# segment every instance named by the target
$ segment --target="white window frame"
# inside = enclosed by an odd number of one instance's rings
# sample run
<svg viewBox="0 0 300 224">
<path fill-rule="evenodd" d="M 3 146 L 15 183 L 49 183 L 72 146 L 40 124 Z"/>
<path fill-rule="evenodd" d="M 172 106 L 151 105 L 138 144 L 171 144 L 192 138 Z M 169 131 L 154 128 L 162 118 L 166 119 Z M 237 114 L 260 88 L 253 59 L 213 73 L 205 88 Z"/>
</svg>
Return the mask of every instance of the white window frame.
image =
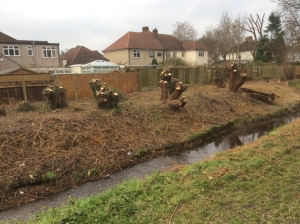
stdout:
<svg viewBox="0 0 300 224">
<path fill-rule="evenodd" d="M 133 50 L 133 57 L 136 58 L 140 58 L 140 50 Z"/>
<path fill-rule="evenodd" d="M 56 58 L 56 48 L 54 47 L 42 47 L 42 57 L 45 58 Z"/>
<path fill-rule="evenodd" d="M 177 57 L 177 52 L 175 50 L 173 53 L 172 51 L 172 56 L 173 58 Z"/>
<path fill-rule="evenodd" d="M 149 50 L 149 57 L 155 57 L 155 54 L 153 50 Z"/>
<path fill-rule="evenodd" d="M 31 46 L 27 46 L 27 50 L 28 56 L 33 56 L 33 47 Z M 31 52 L 31 53 L 30 54 L 30 52 Z"/>
<path fill-rule="evenodd" d="M 204 51 L 199 51 L 198 55 L 200 56 L 198 57 L 204 57 L 204 53 L 205 55 Z"/>
<path fill-rule="evenodd" d="M 19 46 L 3 46 L 3 52 L 5 56 L 20 56 L 20 51 Z"/>
</svg>

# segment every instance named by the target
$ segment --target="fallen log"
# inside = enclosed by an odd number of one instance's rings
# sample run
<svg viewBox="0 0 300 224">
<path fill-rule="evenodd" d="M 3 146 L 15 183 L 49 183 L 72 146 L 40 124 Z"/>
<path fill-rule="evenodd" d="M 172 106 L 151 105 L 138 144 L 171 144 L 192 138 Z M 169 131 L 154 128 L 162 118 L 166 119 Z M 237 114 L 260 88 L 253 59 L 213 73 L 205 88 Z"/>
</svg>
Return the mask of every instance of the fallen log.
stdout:
<svg viewBox="0 0 300 224">
<path fill-rule="evenodd" d="M 269 94 L 253 90 L 246 88 L 240 88 L 242 91 L 247 93 L 250 97 L 261 100 L 267 102 L 271 102 L 275 100 L 275 96 L 277 96 L 273 93 Z"/>
</svg>

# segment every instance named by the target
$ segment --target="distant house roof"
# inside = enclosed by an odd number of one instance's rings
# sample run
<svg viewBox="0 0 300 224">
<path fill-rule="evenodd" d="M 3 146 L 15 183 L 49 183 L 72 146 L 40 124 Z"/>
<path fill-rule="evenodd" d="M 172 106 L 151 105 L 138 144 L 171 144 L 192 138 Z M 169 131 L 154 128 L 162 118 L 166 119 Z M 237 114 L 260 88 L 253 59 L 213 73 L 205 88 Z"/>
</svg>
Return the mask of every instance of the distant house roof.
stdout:
<svg viewBox="0 0 300 224">
<path fill-rule="evenodd" d="M 156 28 L 151 32 L 147 26 L 142 28 L 142 32 L 128 32 L 108 47 L 102 51 L 104 52 L 113 51 L 125 49 L 141 49 L 164 50 L 168 50 L 172 51 L 173 50 L 182 51 L 186 49 L 207 49 L 193 41 L 189 41 L 185 43 L 180 40 L 172 35 L 164 34 L 159 34 Z"/>
<path fill-rule="evenodd" d="M 18 43 L 19 44 L 28 44 L 47 45 L 49 44 L 54 45 L 52 44 L 58 45 L 58 43 L 48 43 L 48 41 L 43 41 L 27 40 L 18 40 L 5 34 L 1 32 L 0 33 L 0 43 L 14 44 Z"/>
<path fill-rule="evenodd" d="M 246 38 L 246 41 L 239 45 L 239 51 L 242 52 L 252 51 L 254 50 L 255 42 L 252 38 L 252 36 L 250 36 Z"/>
<path fill-rule="evenodd" d="M 185 51 L 186 50 L 209 50 L 201 44 L 197 42 L 193 41 L 187 41 L 183 43 Z"/>
<path fill-rule="evenodd" d="M 17 40 L 1 32 L 0 33 L 0 42 L 12 42 L 17 41 Z"/>
<path fill-rule="evenodd" d="M 64 66 L 68 66 L 76 64 L 84 64 L 97 60 L 110 61 L 102 55 L 102 54 L 97 51 L 93 51 L 83 46 L 77 46 L 73 48 L 72 48 L 62 55 L 61 54 L 61 59 L 63 60 L 67 60 L 67 64 Z"/>
</svg>

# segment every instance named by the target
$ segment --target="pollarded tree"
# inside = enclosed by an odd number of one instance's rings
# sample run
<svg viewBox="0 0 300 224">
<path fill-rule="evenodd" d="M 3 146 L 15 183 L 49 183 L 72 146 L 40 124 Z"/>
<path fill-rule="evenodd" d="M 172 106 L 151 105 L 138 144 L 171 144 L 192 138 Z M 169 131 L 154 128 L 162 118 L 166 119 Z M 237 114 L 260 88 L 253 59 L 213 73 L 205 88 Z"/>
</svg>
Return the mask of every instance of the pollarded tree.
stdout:
<svg viewBox="0 0 300 224">
<path fill-rule="evenodd" d="M 197 32 L 191 23 L 187 21 L 183 21 L 185 22 L 177 22 L 174 24 L 173 25 L 174 29 L 172 35 L 173 33 L 173 36 L 179 39 L 184 42 L 185 41 L 195 41 L 197 38 Z"/>
</svg>

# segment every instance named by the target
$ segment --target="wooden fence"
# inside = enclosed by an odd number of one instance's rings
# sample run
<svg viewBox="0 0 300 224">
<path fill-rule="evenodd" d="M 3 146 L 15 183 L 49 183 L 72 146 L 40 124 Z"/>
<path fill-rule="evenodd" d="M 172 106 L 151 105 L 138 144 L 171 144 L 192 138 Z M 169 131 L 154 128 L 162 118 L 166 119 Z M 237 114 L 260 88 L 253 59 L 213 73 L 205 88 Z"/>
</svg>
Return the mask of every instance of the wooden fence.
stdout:
<svg viewBox="0 0 300 224">
<path fill-rule="evenodd" d="M 117 91 L 129 93 L 138 92 L 153 87 L 157 88 L 161 70 L 153 68 L 149 69 L 146 69 L 139 72 L 132 72 L 122 73 L 115 71 L 111 73 L 103 74 L 66 74 L 56 75 L 36 73 L 30 74 L 26 73 L 12 74 L 0 74 L 0 100 L 13 98 L 17 100 L 39 101 L 43 100 L 42 93 L 43 89 L 49 85 L 53 85 L 54 84 L 62 86 L 67 89 L 67 100 L 78 100 L 84 98 L 93 98 L 93 93 L 88 83 L 93 79 L 100 79 L 112 88 L 116 89 Z M 214 75 L 220 75 L 225 76 L 229 74 L 227 68 L 214 68 L 198 67 L 196 68 L 174 68 L 172 71 L 172 76 L 185 84 L 204 84 L 209 83 Z M 243 68 L 242 73 L 246 73 L 250 77 L 254 79 L 261 76 L 279 79 L 284 77 L 286 66 L 270 65 L 269 66 L 249 67 Z M 294 69 L 295 78 L 300 78 L 300 65 L 296 65 Z"/>
<path fill-rule="evenodd" d="M 137 72 L 120 73 L 120 72 L 115 71 L 110 73 L 104 74 L 63 74 L 55 76 L 55 84 L 62 86 L 66 88 L 67 94 L 67 100 L 76 100 L 84 98 L 93 98 L 93 93 L 88 83 L 93 79 L 100 79 L 112 88 L 117 90 L 117 91 L 129 93 L 137 92 L 141 91 L 140 84 L 140 80 L 139 73 Z"/>
<path fill-rule="evenodd" d="M 16 74 L 0 74 L 0 99 L 10 99 L 30 101 L 41 101 L 43 98 L 41 93 L 44 88 L 49 85 L 53 83 L 53 81 L 51 78 L 51 74 L 47 73 L 34 73 L 30 74 L 26 73 L 20 73 Z"/>
</svg>

